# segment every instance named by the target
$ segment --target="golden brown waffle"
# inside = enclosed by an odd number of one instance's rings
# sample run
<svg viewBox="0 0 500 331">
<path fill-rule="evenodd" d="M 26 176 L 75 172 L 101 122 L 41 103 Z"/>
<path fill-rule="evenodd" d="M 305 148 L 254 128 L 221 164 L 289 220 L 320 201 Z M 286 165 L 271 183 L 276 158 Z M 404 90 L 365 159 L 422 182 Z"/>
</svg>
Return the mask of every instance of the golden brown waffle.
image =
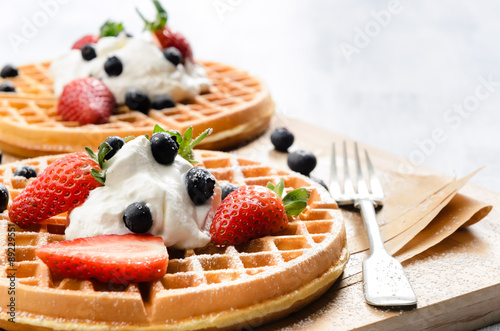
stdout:
<svg viewBox="0 0 500 331">
<path fill-rule="evenodd" d="M 0 215 L 0 263 L 2 270 L 0 278 L 0 327 L 10 330 L 48 329 L 81 330 L 89 328 L 100 330 L 111 328 L 121 330 L 164 330 L 251 327 L 259 326 L 266 321 L 284 316 L 298 309 L 323 293 L 341 274 L 348 259 L 344 222 L 336 204 L 321 186 L 298 174 L 274 169 L 227 153 L 204 151 L 197 151 L 197 159 L 220 180 L 227 180 L 241 185 L 248 184 L 264 185 L 270 181 L 276 183 L 284 177 L 286 192 L 303 186 L 312 191 L 306 210 L 297 217 L 290 217 L 289 227 L 278 234 L 254 240 L 241 245 L 218 248 L 210 244 L 204 248 L 182 251 L 169 250 L 170 258 L 167 273 L 162 279 L 147 283 L 120 285 L 63 278 L 50 272 L 46 265 L 35 256 L 35 249 L 44 244 L 64 239 L 64 225 L 50 224 L 34 225 L 28 229 L 22 229 L 9 222 L 7 210 Z M 58 157 L 53 156 L 21 161 L 0 167 L 0 181 L 7 186 L 13 198 L 27 185 L 27 180 L 12 175 L 18 164 L 31 164 L 39 172 Z M 15 262 L 11 267 L 8 263 L 8 235 L 15 236 Z M 15 297 L 15 324 L 8 321 L 8 302 Z M 10 282 L 8 275 L 15 268 L 15 295 L 7 295 Z M 50 223 L 60 223 L 64 218 L 60 217 Z"/>
<path fill-rule="evenodd" d="M 64 121 L 57 113 L 57 100 L 53 97 L 52 82 L 47 73 L 48 63 L 21 67 L 19 76 L 11 80 L 20 93 L 0 93 L 0 148 L 10 153 L 29 157 L 67 152 L 80 151 L 87 145 L 95 149 L 109 136 L 114 135 L 124 137 L 151 134 L 155 124 L 182 132 L 192 125 L 196 135 L 209 128 L 213 128 L 214 132 L 200 143 L 200 148 L 211 149 L 227 149 L 247 141 L 261 133 L 268 127 L 270 119 L 274 111 L 274 104 L 268 90 L 259 80 L 245 72 L 226 65 L 212 62 L 204 62 L 200 64 L 206 69 L 208 77 L 212 80 L 213 85 L 208 93 L 197 96 L 191 103 L 178 103 L 176 107 L 162 110 L 151 110 L 148 116 L 136 111 L 131 111 L 125 106 L 120 107 L 117 114 L 111 116 L 109 123 L 98 125 L 87 125 L 81 126 L 76 122 Z"/>
<path fill-rule="evenodd" d="M 16 93 L 0 92 L 0 98 L 9 98 L 13 97 L 23 99 L 29 98 L 34 99 L 47 99 L 49 100 L 54 99 L 53 82 L 50 76 L 49 71 L 50 62 L 43 62 L 41 63 L 29 64 L 18 67 L 19 74 L 17 77 L 5 79 L 13 83 L 16 88 Z"/>
</svg>

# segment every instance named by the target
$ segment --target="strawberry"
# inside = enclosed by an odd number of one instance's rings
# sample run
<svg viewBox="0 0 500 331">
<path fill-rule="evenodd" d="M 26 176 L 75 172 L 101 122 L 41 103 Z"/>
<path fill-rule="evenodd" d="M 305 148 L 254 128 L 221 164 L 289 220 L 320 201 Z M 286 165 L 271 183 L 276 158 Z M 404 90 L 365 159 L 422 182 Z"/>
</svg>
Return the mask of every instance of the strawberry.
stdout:
<svg viewBox="0 0 500 331">
<path fill-rule="evenodd" d="M 108 20 L 100 28 L 100 35 L 86 35 L 78 40 L 73 44 L 72 49 L 81 49 L 84 45 L 90 44 L 97 43 L 101 37 L 110 36 L 117 36 L 120 32 L 124 31 L 123 23 L 119 23 Z"/>
<path fill-rule="evenodd" d="M 90 44 L 97 43 L 100 37 L 97 35 L 85 35 L 74 43 L 71 49 L 80 49 L 85 45 Z"/>
<path fill-rule="evenodd" d="M 78 121 L 81 125 L 90 124 L 102 124 L 107 122 L 113 111 L 116 104 L 114 96 L 104 83 L 97 79 L 90 77 L 86 77 L 73 80 L 65 86 L 59 100 L 57 112 L 62 116 L 65 121 Z"/>
<path fill-rule="evenodd" d="M 91 172 L 92 167 L 99 168 L 99 166 L 84 153 L 73 153 L 67 155 L 62 158 L 57 160 L 52 163 L 32 181 L 28 185 L 13 201 L 9 209 L 9 217 L 12 222 L 22 227 L 25 227 L 33 223 L 38 223 L 46 219 L 70 210 L 82 204 L 88 196 L 90 191 L 97 187 L 102 185 L 92 176 Z"/>
<path fill-rule="evenodd" d="M 168 263 L 168 254 L 162 238 L 149 235 L 125 234 L 127 235 L 105 235 L 51 243 L 37 248 L 35 253 L 49 268 L 53 272 L 68 278 L 85 279 L 95 278 L 102 282 L 124 283 L 152 281 L 165 275 Z"/>
<path fill-rule="evenodd" d="M 157 15 L 155 21 L 151 22 L 145 19 L 143 15 L 137 10 L 139 15 L 145 23 L 145 30 L 151 31 L 153 36 L 156 40 L 157 44 L 159 44 L 160 48 L 165 49 L 169 47 L 174 47 L 178 49 L 182 55 L 183 59 L 181 63 L 185 63 L 185 59 L 188 59 L 194 63 L 192 50 L 190 44 L 182 34 L 172 30 L 167 24 L 166 26 L 168 14 L 157 0 L 153 0 L 153 3 L 157 11 Z"/>
<path fill-rule="evenodd" d="M 219 246 L 236 245 L 257 238 L 272 234 L 280 231 L 288 226 L 288 220 L 287 215 L 299 215 L 306 207 L 310 193 L 304 189 L 297 189 L 287 194 L 282 201 L 281 197 L 284 186 L 283 179 L 275 186 L 270 183 L 266 187 L 253 185 L 249 186 L 243 186 L 229 194 L 222 202 L 217 210 L 211 225 L 210 231 L 211 235 L 211 242 Z"/>
</svg>

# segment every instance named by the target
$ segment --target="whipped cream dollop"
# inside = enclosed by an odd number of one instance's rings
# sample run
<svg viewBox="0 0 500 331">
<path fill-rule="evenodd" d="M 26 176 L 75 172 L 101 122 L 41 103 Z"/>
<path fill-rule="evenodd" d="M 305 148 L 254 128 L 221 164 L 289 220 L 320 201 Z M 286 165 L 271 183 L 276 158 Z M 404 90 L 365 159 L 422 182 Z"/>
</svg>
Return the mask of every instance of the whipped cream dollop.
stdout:
<svg viewBox="0 0 500 331">
<path fill-rule="evenodd" d="M 124 32 L 115 37 L 102 37 L 94 46 L 96 53 L 96 57 L 89 61 L 84 60 L 80 50 L 72 49 L 52 62 L 50 72 L 54 80 L 54 89 L 56 96 L 60 96 L 66 84 L 77 78 L 92 77 L 100 79 L 112 92 L 118 104 L 124 104 L 126 92 L 132 88 L 140 89 L 147 93 L 151 100 L 157 97 L 168 95 L 176 102 L 186 99 L 190 99 L 199 94 L 207 91 L 211 85 L 211 81 L 207 78 L 205 70 L 200 66 L 186 59 L 185 64 L 174 65 L 166 59 L 161 50 L 152 43 L 140 38 L 129 38 Z M 113 56 L 119 57 L 123 65 L 123 72 L 117 76 L 109 76 L 104 69 L 104 65 L 107 59 Z"/>
<path fill-rule="evenodd" d="M 132 233 L 125 225 L 123 218 L 124 211 L 131 203 L 138 202 L 146 203 L 151 212 L 154 223 L 148 232 L 156 236 L 162 237 L 166 245 L 181 249 L 202 247 L 208 244 L 210 240 L 209 227 L 220 202 L 220 189 L 217 185 L 214 195 L 203 204 L 197 206 L 191 201 L 184 183 L 184 175 L 192 166 L 189 162 L 177 155 L 173 163 L 169 165 L 159 164 L 152 155 L 150 142 L 144 135 L 125 144 L 108 162 L 105 185 L 91 191 L 88 198 L 83 204 L 72 211 L 69 216 L 69 225 L 65 231 L 66 239 L 70 240 L 83 237 L 111 234 L 125 234 Z"/>
</svg>

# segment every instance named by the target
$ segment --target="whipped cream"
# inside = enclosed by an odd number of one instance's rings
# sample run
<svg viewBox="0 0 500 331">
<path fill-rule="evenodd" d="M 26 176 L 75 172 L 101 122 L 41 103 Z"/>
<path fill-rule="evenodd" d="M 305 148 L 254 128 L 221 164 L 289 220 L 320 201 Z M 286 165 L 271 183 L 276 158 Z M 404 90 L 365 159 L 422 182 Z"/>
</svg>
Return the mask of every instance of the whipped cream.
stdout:
<svg viewBox="0 0 500 331">
<path fill-rule="evenodd" d="M 176 102 L 186 99 L 190 99 L 209 89 L 211 82 L 207 77 L 203 68 L 186 58 L 185 65 L 181 64 L 175 66 L 167 60 L 160 49 L 152 43 L 139 38 L 128 38 L 124 32 L 116 37 L 102 37 L 94 46 L 97 56 L 88 62 L 83 59 L 80 50 L 72 49 L 52 62 L 50 72 L 54 79 L 54 88 L 56 96 L 60 96 L 65 85 L 76 78 L 93 77 L 101 79 L 114 95 L 117 103 L 122 105 L 125 101 L 125 94 L 131 88 L 140 89 L 147 93 L 151 100 L 157 97 L 168 95 Z M 111 77 L 104 71 L 104 64 L 110 56 L 117 56 L 123 64 L 123 70 L 120 75 Z"/>
<path fill-rule="evenodd" d="M 220 202 L 220 189 L 217 185 L 214 195 L 202 205 L 197 206 L 191 201 L 184 183 L 184 175 L 192 166 L 189 162 L 177 155 L 172 165 L 163 165 L 158 163 L 153 156 L 151 151 L 150 142 L 144 135 L 125 144 L 108 162 L 105 185 L 91 191 L 88 198 L 83 204 L 72 211 L 69 216 L 69 225 L 65 231 L 66 239 L 71 240 L 77 238 L 109 234 L 127 234 L 132 232 L 124 225 L 123 216 L 126 207 L 134 202 L 142 202 L 146 204 L 152 213 L 153 225 L 148 233 L 162 237 L 166 245 L 181 249 L 186 249 L 206 246 L 210 242 L 209 228 L 214 215 Z"/>
</svg>

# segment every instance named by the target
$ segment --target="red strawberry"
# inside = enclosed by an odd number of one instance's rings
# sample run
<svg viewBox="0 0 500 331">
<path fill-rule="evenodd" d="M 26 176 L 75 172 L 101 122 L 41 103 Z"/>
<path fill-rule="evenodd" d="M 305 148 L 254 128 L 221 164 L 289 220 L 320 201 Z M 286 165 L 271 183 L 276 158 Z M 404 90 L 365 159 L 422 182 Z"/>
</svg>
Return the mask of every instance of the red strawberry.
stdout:
<svg viewBox="0 0 500 331">
<path fill-rule="evenodd" d="M 9 217 L 12 222 L 24 227 L 34 223 L 38 223 L 53 216 L 57 215 L 74 208 L 83 203 L 88 196 L 90 191 L 99 186 L 103 186 L 91 174 L 91 169 L 95 168 L 99 170 L 99 166 L 84 153 L 71 153 L 52 163 L 29 184 L 13 201 L 9 209 Z"/>
<path fill-rule="evenodd" d="M 86 35 L 76 41 L 72 47 L 72 49 L 81 49 L 84 45 L 89 44 L 97 43 L 101 37 L 110 36 L 117 36 L 121 32 L 125 30 L 122 23 L 115 22 L 108 20 L 100 28 L 100 35 Z"/>
<path fill-rule="evenodd" d="M 157 43 L 163 49 L 170 47 L 175 47 L 180 51 L 183 57 L 183 64 L 186 58 L 193 62 L 193 53 L 190 44 L 182 34 L 171 29 L 166 25 L 167 21 L 167 13 L 157 0 L 153 0 L 153 3 L 157 11 L 157 15 L 155 21 L 151 22 L 145 19 L 143 15 L 137 10 L 138 13 L 145 23 L 145 29 L 151 31 Z"/>
<path fill-rule="evenodd" d="M 81 125 L 90 124 L 102 124 L 107 122 L 113 111 L 116 104 L 114 96 L 104 83 L 97 79 L 90 77 L 74 79 L 66 85 L 59 99 L 57 113 L 62 116 L 65 121 L 78 121 Z"/>
<path fill-rule="evenodd" d="M 192 62 L 194 62 L 192 50 L 190 45 L 183 35 L 176 31 L 174 31 L 167 26 L 160 30 L 153 31 L 153 35 L 162 49 L 165 49 L 169 47 L 174 47 L 179 50 L 183 57 L 183 63 L 185 63 L 184 59 L 188 58 Z"/>
<path fill-rule="evenodd" d="M 267 187 L 259 186 L 244 186 L 230 193 L 223 201 L 219 207 L 214 217 L 210 230 L 212 243 L 221 246 L 234 245 L 278 232 L 288 226 L 288 222 L 287 215 L 298 215 L 306 208 L 309 192 L 304 189 L 298 189 L 289 193 L 281 200 L 284 184 L 282 179 L 276 187 L 269 183 Z"/>
<path fill-rule="evenodd" d="M 65 277 L 80 279 L 86 279 L 95 278 L 102 282 L 126 283 L 151 281 L 165 275 L 168 263 L 168 254 L 162 238 L 149 235 L 126 234 L 128 235 L 105 235 L 51 243 L 36 249 L 35 253 L 50 269 L 54 273 L 60 274 Z"/>
<path fill-rule="evenodd" d="M 98 39 L 99 41 L 100 36 L 96 35 L 85 35 L 74 43 L 72 47 L 72 49 L 81 49 L 84 45 L 88 44 L 97 43 Z"/>
</svg>

